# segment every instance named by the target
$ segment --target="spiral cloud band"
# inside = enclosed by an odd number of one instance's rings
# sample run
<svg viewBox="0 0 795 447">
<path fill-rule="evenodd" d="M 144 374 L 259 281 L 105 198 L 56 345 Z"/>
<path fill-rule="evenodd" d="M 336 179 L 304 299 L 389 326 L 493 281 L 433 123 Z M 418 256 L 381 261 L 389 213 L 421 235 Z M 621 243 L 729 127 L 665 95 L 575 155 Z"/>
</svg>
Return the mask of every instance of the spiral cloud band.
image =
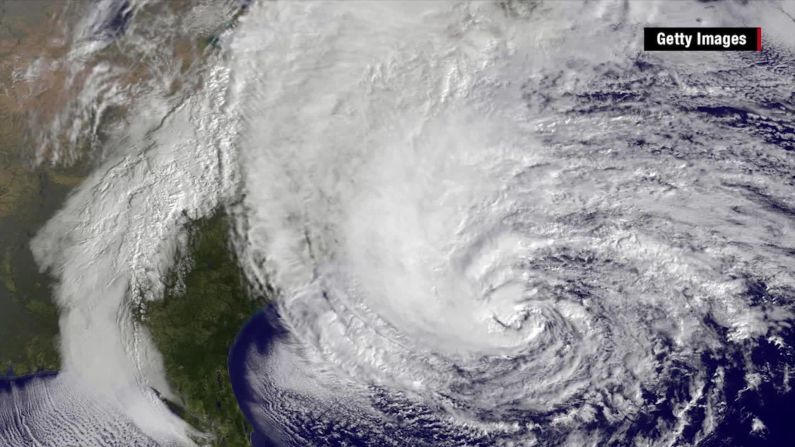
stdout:
<svg viewBox="0 0 795 447">
<path fill-rule="evenodd" d="M 725 418 L 726 376 L 742 366 L 744 385 L 751 390 L 764 380 L 786 389 L 786 364 L 754 365 L 750 357 L 760 342 L 790 350 L 784 341 L 792 318 L 793 140 L 772 141 L 764 129 L 794 129 L 791 111 L 773 100 L 790 97 L 793 72 L 776 72 L 776 60 L 792 49 L 773 46 L 755 67 L 748 55 L 718 55 L 702 58 L 641 55 L 629 36 L 662 5 L 622 8 L 617 4 L 586 5 L 578 18 L 554 4 L 349 4 L 344 2 L 271 6 L 253 10 L 232 44 L 239 96 L 250 134 L 241 142 L 247 218 L 242 225 L 249 273 L 260 284 L 273 286 L 277 296 L 270 323 L 279 336 L 248 355 L 249 385 L 258 403 L 250 409 L 265 436 L 285 445 L 366 440 L 366 445 L 581 445 L 608 442 L 662 445 L 704 441 Z M 738 119 L 767 123 L 752 128 Z"/>
</svg>

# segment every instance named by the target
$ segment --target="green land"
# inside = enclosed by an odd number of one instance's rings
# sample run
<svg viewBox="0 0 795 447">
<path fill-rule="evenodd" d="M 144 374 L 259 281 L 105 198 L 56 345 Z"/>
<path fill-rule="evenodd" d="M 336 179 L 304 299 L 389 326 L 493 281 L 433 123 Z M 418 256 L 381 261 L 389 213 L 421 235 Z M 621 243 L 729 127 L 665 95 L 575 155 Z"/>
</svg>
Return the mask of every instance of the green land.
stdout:
<svg viewBox="0 0 795 447">
<path fill-rule="evenodd" d="M 41 371 L 57 371 L 60 365 L 58 346 L 59 331 L 57 306 L 52 300 L 52 279 L 45 273 L 40 272 L 30 249 L 30 239 L 44 222 L 52 216 L 64 200 L 72 185 L 62 183 L 63 177 L 50 169 L 38 169 L 24 168 L 18 160 L 14 160 L 4 168 L 0 167 L 0 363 L 0 376 L 10 371 L 19 376 Z M 0 146 L 0 155 L 9 155 L 9 151 L 4 151 Z M 9 175 L 8 182 L 3 182 L 3 174 Z"/>
<path fill-rule="evenodd" d="M 40 272 L 30 249 L 30 240 L 45 222 L 52 217 L 65 200 L 70 190 L 80 183 L 88 168 L 83 163 L 70 168 L 34 167 L 30 159 L 29 143 L 22 134 L 24 114 L 0 110 L 0 376 L 11 370 L 17 376 L 45 370 L 54 371 L 59 368 L 58 336 L 59 332 L 57 307 L 52 300 L 53 280 L 45 273 Z"/>
<path fill-rule="evenodd" d="M 222 212 L 217 212 L 214 216 L 192 222 L 189 226 L 187 253 L 178 253 L 176 267 L 168 276 L 167 290 L 163 299 L 145 304 L 140 317 L 150 332 L 157 348 L 163 355 L 167 379 L 182 402 L 166 402 L 172 410 L 193 426 L 215 436 L 209 445 L 229 447 L 243 446 L 248 447 L 251 428 L 240 411 L 232 390 L 227 365 L 228 352 L 238 332 L 245 323 L 265 303 L 250 297 L 240 266 L 230 246 L 228 217 Z"/>
</svg>

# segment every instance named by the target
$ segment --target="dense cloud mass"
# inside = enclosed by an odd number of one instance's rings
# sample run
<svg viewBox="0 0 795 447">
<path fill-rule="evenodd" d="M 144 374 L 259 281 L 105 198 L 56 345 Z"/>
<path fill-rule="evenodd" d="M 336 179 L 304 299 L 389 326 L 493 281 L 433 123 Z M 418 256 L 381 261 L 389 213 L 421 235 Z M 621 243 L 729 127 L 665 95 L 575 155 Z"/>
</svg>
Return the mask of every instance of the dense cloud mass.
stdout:
<svg viewBox="0 0 795 447">
<path fill-rule="evenodd" d="M 793 121 L 791 49 L 772 41 L 763 54 L 649 55 L 638 51 L 642 24 L 675 13 L 661 5 L 589 4 L 574 14 L 557 3 L 353 5 L 344 2 L 254 9 L 231 44 L 248 135 L 241 143 L 248 220 L 245 230 L 251 276 L 279 290 L 270 325 L 283 334 L 249 355 L 249 382 L 257 401 L 250 410 L 266 438 L 288 445 L 353 443 L 388 445 L 675 444 L 706 441 L 731 410 L 736 371 L 750 394 L 764 383 L 782 392 L 789 390 L 793 277 Z M 757 363 L 752 354 L 763 343 L 782 356 Z M 763 430 L 764 422 L 749 410 L 742 431 Z M 705 21 L 716 27 L 733 15 L 729 8 Z M 695 22 L 698 6 L 679 16 Z"/>
<path fill-rule="evenodd" d="M 190 428 L 168 413 L 149 387 L 169 392 L 145 332 L 129 316 L 130 299 L 155 299 L 186 220 L 226 204 L 236 219 L 236 248 L 253 288 L 273 297 L 262 336 L 245 349 L 241 404 L 263 445 L 713 445 L 722 440 L 762 445 L 792 431 L 775 405 L 793 401 L 795 265 L 795 101 L 791 5 L 780 3 L 618 2 L 462 2 L 265 2 L 251 4 L 237 28 L 226 33 L 204 87 L 131 145 L 113 149 L 109 158 L 37 237 L 34 247 L 39 262 L 59 276 L 66 379 L 37 385 L 45 396 L 65 383 L 99 384 L 97 392 L 47 403 L 85 417 L 105 405 L 119 414 L 91 425 L 143 444 L 189 443 Z M 698 25 L 765 27 L 762 53 L 643 53 L 642 26 Z M 0 442 L 21 435 L 16 416 L 0 401 Z M 0 396 L 1 400 L 26 403 L 31 387 Z M 96 366 L 97 351 L 110 360 Z"/>
</svg>

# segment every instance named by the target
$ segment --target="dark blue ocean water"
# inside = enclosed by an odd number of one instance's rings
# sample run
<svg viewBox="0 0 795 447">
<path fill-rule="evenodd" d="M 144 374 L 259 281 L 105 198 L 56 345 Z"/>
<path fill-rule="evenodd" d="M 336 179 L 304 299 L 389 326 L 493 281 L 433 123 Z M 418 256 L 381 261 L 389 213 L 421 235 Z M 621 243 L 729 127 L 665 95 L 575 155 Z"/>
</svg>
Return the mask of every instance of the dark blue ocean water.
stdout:
<svg viewBox="0 0 795 447">
<path fill-rule="evenodd" d="M 255 387 L 249 382 L 247 362 L 250 358 L 252 351 L 260 355 L 266 355 L 273 344 L 278 338 L 287 335 L 277 326 L 275 310 L 272 306 L 253 316 L 240 331 L 229 353 L 229 371 L 233 390 L 237 398 L 241 410 L 245 416 L 254 427 L 252 435 L 252 447 L 266 447 L 274 445 L 268 438 L 265 432 L 266 428 L 261 425 L 261 420 L 256 416 L 256 408 L 260 403 L 255 391 Z"/>
<path fill-rule="evenodd" d="M 54 378 L 58 375 L 58 372 L 52 371 L 44 371 L 22 376 L 14 376 L 13 371 L 9 370 L 5 376 L 0 376 L 0 393 L 9 392 L 14 388 L 23 388 L 36 379 L 48 380 Z"/>
</svg>

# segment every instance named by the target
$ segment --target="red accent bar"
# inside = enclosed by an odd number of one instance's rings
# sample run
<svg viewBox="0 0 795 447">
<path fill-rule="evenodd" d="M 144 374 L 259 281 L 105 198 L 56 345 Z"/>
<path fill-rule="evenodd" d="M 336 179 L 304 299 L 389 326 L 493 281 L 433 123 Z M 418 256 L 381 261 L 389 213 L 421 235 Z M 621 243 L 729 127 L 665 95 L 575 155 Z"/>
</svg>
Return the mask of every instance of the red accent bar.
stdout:
<svg viewBox="0 0 795 447">
<path fill-rule="evenodd" d="M 761 51 L 762 49 L 762 29 L 763 28 L 759 27 L 757 29 L 757 34 L 756 51 Z"/>
</svg>

